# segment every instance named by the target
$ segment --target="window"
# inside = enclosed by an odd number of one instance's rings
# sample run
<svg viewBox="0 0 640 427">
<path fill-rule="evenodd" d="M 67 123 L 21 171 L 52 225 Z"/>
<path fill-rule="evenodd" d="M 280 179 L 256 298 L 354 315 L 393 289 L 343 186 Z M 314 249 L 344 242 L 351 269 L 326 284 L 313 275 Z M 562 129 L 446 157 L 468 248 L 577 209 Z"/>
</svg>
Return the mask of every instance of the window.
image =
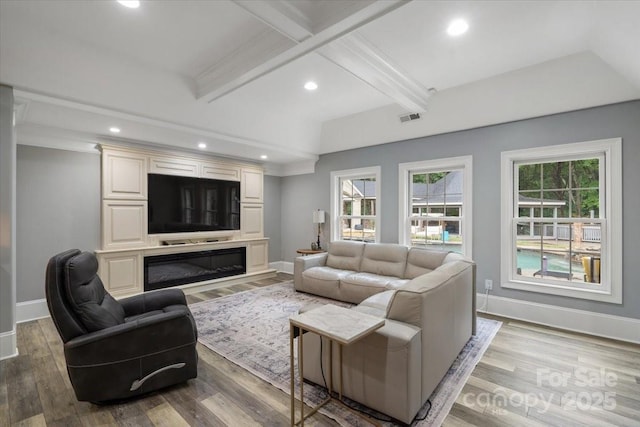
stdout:
<svg viewBox="0 0 640 427">
<path fill-rule="evenodd" d="M 472 156 L 460 157 L 399 164 L 399 190 L 400 222 L 399 237 L 400 243 L 409 246 L 430 247 L 458 252 L 470 258 L 472 247 L 471 232 Z"/>
<path fill-rule="evenodd" d="M 622 186 L 621 167 L 621 139 L 604 140 L 512 151 L 502 153 L 502 287 L 602 301 L 621 303 L 622 277 L 621 229 L 622 217 L 621 190 Z"/>
<path fill-rule="evenodd" d="M 371 242 L 379 242 L 379 220 L 380 190 L 379 186 L 380 178 L 380 167 L 373 167 L 341 171 L 331 172 L 332 190 L 331 198 L 332 202 L 331 210 L 332 214 L 332 240 L 353 240 Z"/>
</svg>

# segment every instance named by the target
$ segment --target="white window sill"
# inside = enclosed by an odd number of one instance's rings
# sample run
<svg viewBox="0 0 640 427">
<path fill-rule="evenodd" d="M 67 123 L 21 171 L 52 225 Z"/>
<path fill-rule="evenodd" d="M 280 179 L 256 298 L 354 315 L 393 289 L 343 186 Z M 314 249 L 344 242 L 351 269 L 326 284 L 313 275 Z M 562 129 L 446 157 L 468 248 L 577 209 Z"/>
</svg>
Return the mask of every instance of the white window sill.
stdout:
<svg viewBox="0 0 640 427">
<path fill-rule="evenodd" d="M 603 302 L 621 304 L 622 302 L 622 294 L 612 293 L 610 289 L 597 290 L 595 289 L 579 289 L 573 286 L 564 286 L 553 283 L 547 283 L 531 282 L 523 280 L 514 279 L 501 283 L 501 287 L 508 289 L 515 289 L 545 294 L 562 296 Z"/>
</svg>

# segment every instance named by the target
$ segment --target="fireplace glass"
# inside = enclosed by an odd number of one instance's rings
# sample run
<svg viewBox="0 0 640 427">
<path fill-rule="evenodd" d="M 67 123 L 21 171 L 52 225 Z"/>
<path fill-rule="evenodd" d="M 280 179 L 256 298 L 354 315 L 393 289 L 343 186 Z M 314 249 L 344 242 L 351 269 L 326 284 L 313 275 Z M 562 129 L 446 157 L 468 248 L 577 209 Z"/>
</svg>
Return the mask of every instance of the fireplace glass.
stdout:
<svg viewBox="0 0 640 427">
<path fill-rule="evenodd" d="M 199 282 L 246 273 L 246 248 L 224 249 L 192 252 L 144 257 L 144 290 L 147 291 L 174 286 Z"/>
</svg>

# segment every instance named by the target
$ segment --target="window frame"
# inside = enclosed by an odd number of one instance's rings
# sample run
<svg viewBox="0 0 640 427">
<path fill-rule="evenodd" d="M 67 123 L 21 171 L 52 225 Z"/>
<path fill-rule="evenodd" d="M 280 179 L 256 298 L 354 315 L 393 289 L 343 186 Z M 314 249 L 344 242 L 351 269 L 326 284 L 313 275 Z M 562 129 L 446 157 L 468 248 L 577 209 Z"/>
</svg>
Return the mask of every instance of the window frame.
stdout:
<svg viewBox="0 0 640 427">
<path fill-rule="evenodd" d="M 330 175 L 331 183 L 331 204 L 330 208 L 331 218 L 331 242 L 341 240 L 340 226 L 342 217 L 340 214 L 342 203 L 342 197 L 341 180 L 348 179 L 375 177 L 376 185 L 375 198 L 376 196 L 376 204 L 375 215 L 360 215 L 356 218 L 374 219 L 376 225 L 375 232 L 375 243 L 380 243 L 381 223 L 381 166 L 373 166 L 361 168 L 336 171 L 332 171 Z"/>
<path fill-rule="evenodd" d="M 529 291 L 539 293 L 620 304 L 622 303 L 622 159 L 621 138 L 605 139 L 501 152 L 501 286 L 505 288 Z M 601 224 L 601 270 L 600 275 L 602 287 L 598 289 L 588 285 L 581 289 L 576 285 L 566 285 L 554 280 L 524 278 L 516 275 L 517 257 L 516 223 L 522 220 L 514 210 L 519 191 L 515 167 L 523 163 L 541 163 L 583 159 L 590 157 L 594 158 L 604 156 L 600 164 L 600 204 L 598 220 Z M 585 219 L 574 218 L 574 222 L 585 222 Z M 540 223 L 554 218 L 540 218 Z"/>
<path fill-rule="evenodd" d="M 465 156 L 409 162 L 399 164 L 399 224 L 398 235 L 400 244 L 411 247 L 410 224 L 413 215 L 410 191 L 411 191 L 410 180 L 411 175 L 415 173 L 430 173 L 457 170 L 463 170 L 462 216 L 460 216 L 460 232 L 464 236 L 462 244 L 462 254 L 472 260 L 473 236 L 472 228 L 473 220 L 473 210 L 472 201 L 473 190 L 472 186 L 473 176 L 473 156 Z"/>
</svg>

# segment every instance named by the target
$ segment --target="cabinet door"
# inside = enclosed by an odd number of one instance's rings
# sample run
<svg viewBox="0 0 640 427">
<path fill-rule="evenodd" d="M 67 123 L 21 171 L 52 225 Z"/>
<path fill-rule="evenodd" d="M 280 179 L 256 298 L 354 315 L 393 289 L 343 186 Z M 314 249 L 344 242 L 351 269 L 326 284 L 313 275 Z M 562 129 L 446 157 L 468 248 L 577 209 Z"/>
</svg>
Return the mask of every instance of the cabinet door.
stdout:
<svg viewBox="0 0 640 427">
<path fill-rule="evenodd" d="M 202 163 L 201 168 L 200 175 L 202 178 L 215 179 L 238 181 L 240 180 L 240 167 L 228 166 L 221 163 Z"/>
<path fill-rule="evenodd" d="M 241 194 L 241 201 L 247 203 L 263 203 L 263 173 L 261 170 L 249 169 L 242 169 Z"/>
<path fill-rule="evenodd" d="M 140 251 L 131 251 L 106 254 L 97 254 L 99 265 L 99 275 L 107 291 L 115 297 L 123 297 L 143 292 L 143 259 Z"/>
<path fill-rule="evenodd" d="M 151 157 L 150 160 L 149 172 L 153 173 L 169 175 L 174 175 L 196 177 L 199 175 L 199 166 L 198 162 L 185 159 L 166 157 Z"/>
<path fill-rule="evenodd" d="M 247 247 L 247 273 L 267 270 L 269 268 L 268 261 L 268 240 L 260 240 L 258 241 L 250 242 Z"/>
<path fill-rule="evenodd" d="M 147 201 L 105 200 L 103 203 L 103 249 L 115 249 L 146 246 L 147 234 Z"/>
<path fill-rule="evenodd" d="M 102 185 L 103 199 L 147 199 L 147 167 L 146 169 L 147 156 L 122 151 L 104 150 L 102 157 L 103 178 Z"/>
<path fill-rule="evenodd" d="M 241 214 L 240 218 L 241 226 L 241 235 L 245 238 L 258 238 L 263 237 L 263 204 L 242 204 L 241 206 Z"/>
</svg>

